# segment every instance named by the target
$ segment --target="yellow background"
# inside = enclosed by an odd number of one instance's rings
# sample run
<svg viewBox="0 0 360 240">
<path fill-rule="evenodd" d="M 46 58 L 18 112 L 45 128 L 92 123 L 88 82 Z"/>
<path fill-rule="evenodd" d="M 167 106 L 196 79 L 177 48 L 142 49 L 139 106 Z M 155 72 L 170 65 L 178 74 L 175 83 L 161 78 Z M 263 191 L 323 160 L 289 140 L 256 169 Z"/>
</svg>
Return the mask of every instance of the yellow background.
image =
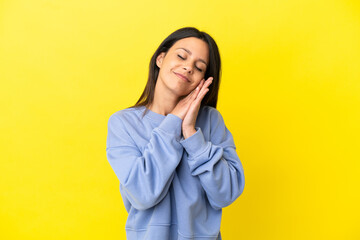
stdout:
<svg viewBox="0 0 360 240">
<path fill-rule="evenodd" d="M 107 120 L 112 113 L 134 104 L 139 97 L 146 83 L 150 58 L 163 39 L 180 27 L 193 26 L 209 33 L 218 44 L 223 64 L 223 70 L 218 107 L 235 139 L 238 153 L 244 167 L 246 180 L 243 194 L 231 206 L 224 208 L 221 232 L 224 239 L 360 239 L 360 192 L 360 6 L 358 0 L 300 0 L 296 1 L 282 0 L 164 1 L 68 0 L 1 0 L 0 5 L 0 107 L 1 155 L 0 170 L 0 239 L 125 239 L 126 212 L 122 202 L 117 179 L 106 159 Z"/>
</svg>

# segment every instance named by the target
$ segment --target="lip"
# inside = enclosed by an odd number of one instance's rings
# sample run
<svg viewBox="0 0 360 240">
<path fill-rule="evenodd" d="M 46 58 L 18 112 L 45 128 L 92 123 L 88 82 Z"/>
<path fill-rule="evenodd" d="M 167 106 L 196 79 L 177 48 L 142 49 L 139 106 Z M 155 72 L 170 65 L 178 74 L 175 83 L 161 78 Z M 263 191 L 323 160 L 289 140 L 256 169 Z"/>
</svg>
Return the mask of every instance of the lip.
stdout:
<svg viewBox="0 0 360 240">
<path fill-rule="evenodd" d="M 181 74 L 174 72 L 175 74 L 176 75 L 180 78 L 188 82 L 190 82 L 188 78 Z"/>
</svg>

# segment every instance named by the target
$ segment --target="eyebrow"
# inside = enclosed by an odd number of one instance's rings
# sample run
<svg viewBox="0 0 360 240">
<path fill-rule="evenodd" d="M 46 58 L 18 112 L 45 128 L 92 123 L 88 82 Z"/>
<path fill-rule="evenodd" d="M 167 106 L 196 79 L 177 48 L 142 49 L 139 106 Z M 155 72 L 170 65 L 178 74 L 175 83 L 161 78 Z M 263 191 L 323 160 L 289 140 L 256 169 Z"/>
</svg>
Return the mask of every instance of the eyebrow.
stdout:
<svg viewBox="0 0 360 240">
<path fill-rule="evenodd" d="M 183 48 L 176 48 L 178 49 L 182 49 L 189 53 L 191 55 L 192 54 L 190 50 Z M 205 60 L 201 59 L 198 60 L 202 62 L 207 66 L 207 62 L 206 64 Z"/>
</svg>

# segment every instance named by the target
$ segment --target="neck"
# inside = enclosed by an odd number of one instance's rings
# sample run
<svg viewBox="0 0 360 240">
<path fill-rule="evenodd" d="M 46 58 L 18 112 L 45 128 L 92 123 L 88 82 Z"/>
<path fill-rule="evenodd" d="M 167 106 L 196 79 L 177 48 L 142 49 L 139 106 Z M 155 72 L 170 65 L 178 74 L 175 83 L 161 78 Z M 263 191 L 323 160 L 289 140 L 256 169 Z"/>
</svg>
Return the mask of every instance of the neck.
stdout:
<svg viewBox="0 0 360 240">
<path fill-rule="evenodd" d="M 170 113 L 171 113 L 179 101 L 179 97 L 174 94 L 162 84 L 161 85 L 161 81 L 157 81 L 155 88 L 153 103 L 146 107 L 148 108 L 154 112 L 165 116 Z"/>
</svg>

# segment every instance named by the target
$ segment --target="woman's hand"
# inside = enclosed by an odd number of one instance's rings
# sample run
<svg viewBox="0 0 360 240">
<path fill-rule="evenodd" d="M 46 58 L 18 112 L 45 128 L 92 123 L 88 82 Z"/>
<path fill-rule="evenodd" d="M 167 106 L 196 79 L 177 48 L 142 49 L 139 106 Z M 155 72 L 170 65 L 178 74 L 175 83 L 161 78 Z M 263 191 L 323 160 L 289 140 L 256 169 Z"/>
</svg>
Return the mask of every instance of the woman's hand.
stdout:
<svg viewBox="0 0 360 240">
<path fill-rule="evenodd" d="M 192 91 L 185 97 L 180 100 L 175 107 L 170 113 L 175 115 L 182 119 L 183 120 L 192 102 L 194 101 L 198 94 L 200 90 L 200 88 L 199 86 Z"/>
<path fill-rule="evenodd" d="M 212 82 L 213 78 L 209 77 L 206 81 L 203 79 L 195 90 L 197 90 L 193 93 L 189 93 L 197 96 L 193 96 L 189 99 L 193 100 L 189 103 L 189 106 L 182 123 L 182 130 L 184 138 L 185 139 L 189 137 L 195 133 L 196 132 L 195 127 L 196 119 L 200 108 L 201 102 L 205 95 L 209 90 L 209 86 Z"/>
<path fill-rule="evenodd" d="M 183 120 L 192 102 L 195 100 L 199 93 L 201 89 L 203 82 L 203 80 L 201 80 L 198 86 L 186 96 L 182 98 L 171 112 L 171 114 L 173 114 L 177 116 Z"/>
</svg>

